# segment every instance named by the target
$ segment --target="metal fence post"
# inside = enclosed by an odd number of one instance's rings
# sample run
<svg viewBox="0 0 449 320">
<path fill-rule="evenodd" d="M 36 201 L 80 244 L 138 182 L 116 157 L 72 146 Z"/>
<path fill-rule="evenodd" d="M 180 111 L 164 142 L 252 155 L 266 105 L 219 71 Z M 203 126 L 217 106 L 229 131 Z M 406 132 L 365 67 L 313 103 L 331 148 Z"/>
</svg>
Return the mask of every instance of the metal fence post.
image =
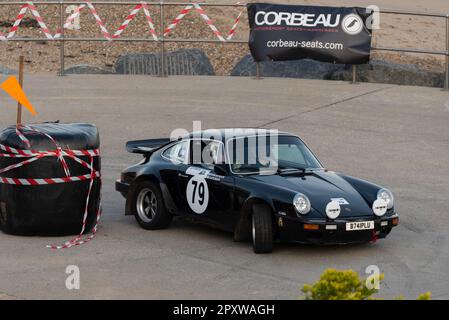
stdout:
<svg viewBox="0 0 449 320">
<path fill-rule="evenodd" d="M 352 65 L 352 79 L 351 84 L 357 84 L 357 65 Z"/>
<path fill-rule="evenodd" d="M 260 80 L 262 79 L 261 74 L 260 62 L 258 60 L 256 63 L 255 61 L 256 67 L 256 74 L 255 78 L 256 80 Z"/>
<path fill-rule="evenodd" d="M 165 65 L 166 67 L 165 60 L 165 51 L 164 30 L 164 5 L 163 0 L 161 0 L 160 3 L 160 31 L 161 29 L 160 40 L 161 43 L 160 48 L 160 70 L 159 77 L 166 77 L 167 75 Z"/>
<path fill-rule="evenodd" d="M 60 20 L 59 22 L 60 26 L 61 37 L 59 42 L 60 60 L 60 69 L 58 75 L 60 76 L 64 76 L 65 62 L 64 58 L 65 60 L 64 45 L 65 45 L 64 40 L 64 14 L 63 9 L 64 9 L 63 5 L 63 1 L 62 0 L 59 2 Z"/>
<path fill-rule="evenodd" d="M 449 14 L 447 14 L 446 19 L 446 52 L 445 75 L 445 79 L 444 90 L 447 91 L 449 90 Z"/>
</svg>

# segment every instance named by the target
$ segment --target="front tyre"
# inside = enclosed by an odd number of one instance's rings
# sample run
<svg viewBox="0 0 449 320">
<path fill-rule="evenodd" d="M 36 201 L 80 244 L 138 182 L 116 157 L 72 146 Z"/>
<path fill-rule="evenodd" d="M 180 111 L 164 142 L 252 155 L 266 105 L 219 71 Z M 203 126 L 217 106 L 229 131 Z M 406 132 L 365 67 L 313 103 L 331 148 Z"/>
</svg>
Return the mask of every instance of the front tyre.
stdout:
<svg viewBox="0 0 449 320">
<path fill-rule="evenodd" d="M 260 204 L 256 204 L 253 206 L 252 219 L 252 239 L 253 249 L 255 253 L 271 253 L 273 249 L 273 225 L 272 216 L 270 208 L 266 205 Z"/>
<path fill-rule="evenodd" d="M 135 218 L 141 227 L 148 230 L 153 230 L 165 228 L 169 226 L 172 220 L 172 216 L 165 208 L 161 192 L 159 188 L 153 183 L 149 181 L 144 181 L 139 183 L 135 190 L 134 205 Z"/>
</svg>

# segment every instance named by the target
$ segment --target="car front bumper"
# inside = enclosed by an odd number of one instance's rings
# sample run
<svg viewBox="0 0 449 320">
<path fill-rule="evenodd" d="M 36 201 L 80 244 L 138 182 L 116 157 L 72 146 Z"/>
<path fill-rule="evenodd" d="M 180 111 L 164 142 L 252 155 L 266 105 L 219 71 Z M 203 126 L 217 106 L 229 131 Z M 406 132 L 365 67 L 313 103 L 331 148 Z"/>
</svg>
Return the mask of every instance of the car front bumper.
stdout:
<svg viewBox="0 0 449 320">
<path fill-rule="evenodd" d="M 116 191 L 120 192 L 122 195 L 122 196 L 126 198 L 127 196 L 128 191 L 130 187 L 130 185 L 126 183 L 121 181 L 122 180 L 116 180 L 115 187 Z"/>
<path fill-rule="evenodd" d="M 390 216 L 380 218 L 368 217 L 331 221 L 321 220 L 299 221 L 286 217 L 278 216 L 276 222 L 278 226 L 279 234 L 280 241 L 319 244 L 342 244 L 361 243 L 373 241 L 384 238 L 389 234 L 393 227 L 398 226 L 398 215 L 394 214 Z M 346 231 L 346 223 L 351 222 L 365 222 L 367 221 L 374 221 L 374 229 L 350 231 Z M 312 225 L 317 230 L 306 230 Z"/>
</svg>

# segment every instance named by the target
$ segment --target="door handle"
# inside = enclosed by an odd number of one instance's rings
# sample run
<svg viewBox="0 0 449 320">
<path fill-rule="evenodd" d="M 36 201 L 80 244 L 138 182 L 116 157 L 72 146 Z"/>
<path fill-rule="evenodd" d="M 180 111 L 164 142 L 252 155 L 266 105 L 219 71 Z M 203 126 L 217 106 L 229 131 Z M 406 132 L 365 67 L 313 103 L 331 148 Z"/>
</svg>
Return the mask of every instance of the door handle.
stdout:
<svg viewBox="0 0 449 320">
<path fill-rule="evenodd" d="M 188 176 L 184 174 L 180 173 L 178 173 L 178 175 L 179 177 L 188 178 Z"/>
</svg>

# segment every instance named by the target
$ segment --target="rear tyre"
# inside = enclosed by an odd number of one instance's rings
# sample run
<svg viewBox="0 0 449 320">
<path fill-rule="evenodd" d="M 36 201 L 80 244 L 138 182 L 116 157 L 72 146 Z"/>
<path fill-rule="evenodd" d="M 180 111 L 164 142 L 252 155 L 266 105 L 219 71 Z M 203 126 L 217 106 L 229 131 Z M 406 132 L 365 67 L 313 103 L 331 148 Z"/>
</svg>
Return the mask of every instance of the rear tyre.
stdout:
<svg viewBox="0 0 449 320">
<path fill-rule="evenodd" d="M 262 204 L 253 204 L 252 221 L 252 240 L 253 248 L 254 252 L 258 254 L 263 253 L 271 253 L 273 249 L 273 225 L 272 216 L 270 208 L 266 205 Z"/>
<path fill-rule="evenodd" d="M 149 181 L 144 181 L 139 183 L 135 190 L 134 197 L 134 207 L 135 217 L 140 226 L 145 229 L 150 230 L 162 229 L 168 227 L 172 220 L 173 216 L 166 210 L 160 189 L 153 183 Z"/>
</svg>

